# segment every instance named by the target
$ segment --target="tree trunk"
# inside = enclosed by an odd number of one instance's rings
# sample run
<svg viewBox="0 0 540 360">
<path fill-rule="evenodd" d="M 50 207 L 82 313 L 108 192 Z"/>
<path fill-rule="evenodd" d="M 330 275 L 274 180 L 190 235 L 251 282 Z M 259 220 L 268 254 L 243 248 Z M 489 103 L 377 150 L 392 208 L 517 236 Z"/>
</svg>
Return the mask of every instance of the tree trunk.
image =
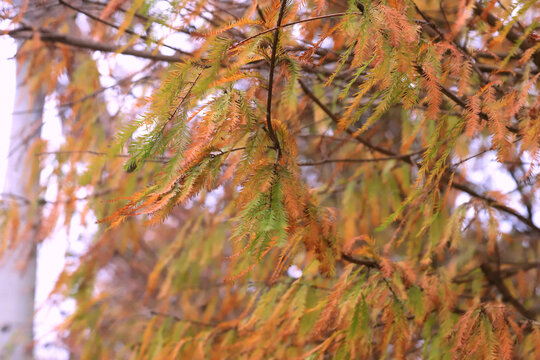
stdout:
<svg viewBox="0 0 540 360">
<path fill-rule="evenodd" d="M 31 68 L 27 60 L 17 64 L 15 105 L 13 114 L 5 182 L 3 192 L 15 200 L 26 199 L 30 201 L 18 202 L 19 216 L 21 220 L 17 237 L 15 242 L 11 244 L 1 256 L 0 263 L 0 359 L 8 359 L 15 360 L 32 358 L 33 325 L 36 254 L 38 215 L 39 176 L 29 180 L 28 170 L 25 163 L 29 148 L 39 137 L 41 131 L 42 113 L 45 96 L 44 92 L 32 88 L 25 82 Z"/>
</svg>

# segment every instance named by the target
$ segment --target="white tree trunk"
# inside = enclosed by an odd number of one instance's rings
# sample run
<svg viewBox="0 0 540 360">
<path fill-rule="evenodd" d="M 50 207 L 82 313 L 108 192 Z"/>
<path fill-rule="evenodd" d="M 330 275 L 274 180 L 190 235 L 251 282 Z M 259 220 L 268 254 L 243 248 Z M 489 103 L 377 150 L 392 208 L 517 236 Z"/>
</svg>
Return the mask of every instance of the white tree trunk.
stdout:
<svg viewBox="0 0 540 360">
<path fill-rule="evenodd" d="M 24 232 L 24 238 L 17 238 L 17 246 L 7 249 L 0 260 L 0 359 L 8 359 L 15 360 L 32 358 L 33 325 L 36 258 L 36 240 L 37 215 L 32 217 L 31 231 Z M 6 172 L 6 178 L 3 193 L 8 194 L 14 199 L 29 199 L 33 204 L 18 202 L 21 222 L 19 230 L 28 224 L 29 211 L 37 212 L 39 179 L 29 179 L 25 163 L 29 148 L 40 135 L 44 98 L 44 94 L 37 92 L 24 82 L 30 70 L 28 62 L 24 62 L 17 65 L 15 104 L 11 130 L 8 162 Z M 29 185 L 29 181 L 34 183 Z"/>
</svg>

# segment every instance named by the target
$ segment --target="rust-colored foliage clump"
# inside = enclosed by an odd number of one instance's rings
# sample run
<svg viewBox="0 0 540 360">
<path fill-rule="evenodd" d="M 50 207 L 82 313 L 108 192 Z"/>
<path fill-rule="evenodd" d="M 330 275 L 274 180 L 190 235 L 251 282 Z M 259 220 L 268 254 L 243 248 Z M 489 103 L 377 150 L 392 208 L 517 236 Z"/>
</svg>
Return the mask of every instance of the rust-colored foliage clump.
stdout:
<svg viewBox="0 0 540 360">
<path fill-rule="evenodd" d="M 42 234 L 49 234 L 63 215 L 68 227 L 76 213 L 83 223 L 95 216 L 99 225 L 87 249 L 65 269 L 56 286 L 54 296 L 75 299 L 76 307 L 61 326 L 59 337 L 74 356 L 89 359 L 297 359 L 318 358 L 355 359 L 540 359 L 539 287 L 540 271 L 540 184 L 538 168 L 540 157 L 540 4 L 536 1 L 308 0 L 220 1 L 215 0 L 76 2 L 59 2 L 61 16 L 36 29 L 21 21 L 8 35 L 25 41 L 17 56 L 37 66 L 29 81 L 47 82 L 50 95 L 57 97 L 67 140 L 55 155 L 38 156 L 58 181 L 57 199 L 42 204 Z M 6 212 L 3 242 L 14 241 L 18 222 L 16 203 Z M 91 34 L 83 33 L 72 19 L 75 13 L 90 25 Z M 143 59 L 125 71 L 118 67 L 128 56 Z M 103 78 L 115 78 L 115 84 L 103 86 Z M 80 199 L 80 188 L 91 194 Z"/>
</svg>

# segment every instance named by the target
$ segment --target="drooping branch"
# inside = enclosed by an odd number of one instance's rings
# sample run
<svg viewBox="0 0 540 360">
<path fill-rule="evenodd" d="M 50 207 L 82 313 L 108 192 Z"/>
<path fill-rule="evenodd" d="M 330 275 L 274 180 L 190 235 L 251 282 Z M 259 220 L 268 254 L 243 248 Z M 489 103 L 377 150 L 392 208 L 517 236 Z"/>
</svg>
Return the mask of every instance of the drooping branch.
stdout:
<svg viewBox="0 0 540 360">
<path fill-rule="evenodd" d="M 477 59 L 463 46 L 454 40 L 452 40 L 452 44 L 463 54 L 470 59 L 473 68 L 483 83 L 487 83 L 488 79 L 487 79 L 486 75 L 479 66 Z M 438 39 L 443 40 L 445 37 L 443 33 L 433 21 L 419 8 L 417 4 L 413 0 L 413 5 L 417 13 L 426 21 L 426 25 L 432 28 L 436 32 Z M 443 10 L 442 2 L 440 4 L 441 10 Z M 444 11 L 441 12 L 444 14 Z"/>
<path fill-rule="evenodd" d="M 493 271 L 487 263 L 483 263 L 479 266 L 489 283 L 497 288 L 503 297 L 503 301 L 510 303 L 519 313 L 529 320 L 535 320 L 536 313 L 528 309 L 512 295 L 502 280 L 495 271 Z M 364 266 L 368 268 L 381 269 L 380 263 L 374 260 L 363 259 L 359 259 L 342 252 L 341 258 L 346 261 L 357 265 Z"/>
<path fill-rule="evenodd" d="M 513 27 L 506 33 L 506 38 L 511 42 L 515 44 L 519 44 L 520 50 L 526 51 L 536 45 L 531 39 L 527 38 L 522 41 L 522 34 L 516 29 Z M 475 15 L 476 15 L 485 21 L 491 26 L 494 27 L 501 23 L 498 17 L 489 12 L 484 10 L 483 6 L 478 2 L 475 5 L 474 11 Z M 535 64 L 540 70 L 540 52 L 536 51 L 532 56 Z"/>
<path fill-rule="evenodd" d="M 532 221 L 515 210 L 507 206 L 500 203 L 496 200 L 480 194 L 467 185 L 452 181 L 450 185 L 451 187 L 466 193 L 472 197 L 484 201 L 488 206 L 513 216 L 528 226 L 536 232 L 540 234 L 540 228 L 533 223 Z M 373 150 L 388 156 L 397 156 L 395 158 L 412 165 L 415 165 L 420 168 L 421 164 L 417 163 L 412 159 L 410 154 L 400 156 L 392 151 L 390 150 L 378 147 L 356 134 L 354 130 L 347 128 L 345 130 L 361 143 Z M 313 94 L 309 88 L 305 85 L 303 81 L 299 80 L 299 82 L 305 94 L 317 104 L 330 118 L 334 123 L 338 124 L 339 118 Z M 447 170 L 442 177 L 442 181 L 449 182 L 452 176 Z"/>
<path fill-rule="evenodd" d="M 457 105 L 464 110 L 466 110 L 467 106 L 466 102 L 443 85 L 438 83 L 438 86 L 443 94 L 449 99 Z M 425 78 L 426 74 L 421 65 L 417 65 L 416 67 L 418 74 Z M 488 116 L 485 112 L 480 112 L 479 115 L 480 118 L 488 123 L 490 121 Z M 520 131 L 516 128 L 511 126 L 506 126 L 507 130 L 517 135 Z"/>
</svg>

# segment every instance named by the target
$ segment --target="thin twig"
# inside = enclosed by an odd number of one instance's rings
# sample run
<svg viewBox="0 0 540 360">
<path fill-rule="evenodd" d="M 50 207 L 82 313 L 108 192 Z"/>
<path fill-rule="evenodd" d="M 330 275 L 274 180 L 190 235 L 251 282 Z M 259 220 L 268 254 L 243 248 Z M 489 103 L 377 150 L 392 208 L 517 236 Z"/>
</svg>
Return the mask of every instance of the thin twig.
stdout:
<svg viewBox="0 0 540 360">
<path fill-rule="evenodd" d="M 83 14 L 88 17 L 96 21 L 113 28 L 118 29 L 121 27 L 104 19 L 103 19 L 85 10 L 72 5 L 64 0 L 59 0 L 59 3 L 71 9 L 76 12 Z M 145 35 L 137 33 L 129 29 L 124 29 L 125 33 L 138 37 L 146 41 L 151 41 L 151 42 L 162 46 L 178 52 L 185 55 L 191 55 L 190 53 L 174 47 L 149 38 Z"/>
<path fill-rule="evenodd" d="M 108 156 L 122 158 L 128 158 L 132 156 L 128 154 L 122 154 L 110 155 L 106 153 L 90 150 L 65 150 L 63 151 L 47 151 L 36 153 L 35 156 L 52 155 L 62 155 L 81 154 L 85 154 L 97 156 Z M 156 157 L 158 158 L 150 159 L 146 160 L 146 162 L 165 163 L 170 159 L 167 157 Z"/>
<path fill-rule="evenodd" d="M 133 155 L 125 154 L 120 154 L 112 155 L 102 152 L 95 151 L 91 150 L 65 150 L 63 151 L 47 151 L 36 153 L 35 156 L 52 155 L 61 155 L 82 154 L 86 154 L 96 156 L 106 156 L 122 158 L 129 158 Z M 225 155 L 229 153 L 247 149 L 244 147 L 239 147 L 226 150 L 215 150 L 219 152 L 210 154 L 211 157 L 215 157 Z M 151 159 L 145 160 L 146 162 L 163 163 L 167 163 L 171 158 L 167 156 L 161 156 Z"/>
<path fill-rule="evenodd" d="M 281 28 L 289 27 L 298 24 L 318 20 L 329 18 L 345 16 L 347 13 L 343 12 L 341 13 L 336 13 L 318 16 L 312 18 L 304 19 L 292 22 L 282 25 L 279 22 L 277 26 L 272 28 L 264 30 L 241 41 L 237 43 L 232 45 L 229 50 L 236 48 L 253 39 L 273 31 L 279 30 Z M 363 15 L 360 13 L 352 12 L 351 14 Z"/>
<path fill-rule="evenodd" d="M 5 197 L 10 198 L 13 200 L 21 201 L 22 202 L 27 205 L 31 203 L 31 201 L 27 198 L 21 195 L 16 194 L 12 193 L 0 193 L 0 197 Z"/>
<path fill-rule="evenodd" d="M 401 155 L 390 156 L 378 158 L 356 158 L 358 159 L 353 158 L 331 159 L 327 159 L 318 161 L 310 162 L 299 162 L 297 166 L 314 166 L 326 164 L 331 163 L 341 162 L 362 163 L 366 163 L 384 161 L 396 160 L 401 159 L 404 157 L 408 157 L 416 155 L 421 153 L 421 151 L 413 153 Z"/>
<path fill-rule="evenodd" d="M 211 323 L 202 322 L 197 320 L 186 319 L 174 314 L 161 312 L 153 309 L 150 310 L 151 315 L 157 316 L 168 317 L 169 317 L 177 321 L 180 321 L 192 323 L 192 324 L 207 327 L 217 327 L 217 324 Z"/>
<path fill-rule="evenodd" d="M 108 90 L 116 87 L 121 86 L 125 83 L 136 74 L 131 74 L 121 79 L 114 84 L 106 87 L 103 87 L 93 92 L 71 101 L 66 102 L 55 105 L 53 108 L 36 108 L 32 109 L 20 110 L 12 112 L 12 115 L 31 113 L 35 113 L 52 109 L 58 109 L 63 108 L 70 107 L 78 103 L 83 102 L 96 96 Z M 132 85 L 144 81 L 150 78 L 150 76 L 144 76 L 144 77 L 134 80 L 129 83 Z M 146 68 L 151 66 L 147 66 L 140 70 L 136 73 L 139 73 L 146 70 Z"/>
<path fill-rule="evenodd" d="M 490 148 L 483 150 L 460 161 L 449 166 L 452 168 L 455 168 L 468 161 L 472 159 L 480 156 L 490 151 L 494 150 L 493 146 L 492 148 L 491 146 Z"/>
</svg>

